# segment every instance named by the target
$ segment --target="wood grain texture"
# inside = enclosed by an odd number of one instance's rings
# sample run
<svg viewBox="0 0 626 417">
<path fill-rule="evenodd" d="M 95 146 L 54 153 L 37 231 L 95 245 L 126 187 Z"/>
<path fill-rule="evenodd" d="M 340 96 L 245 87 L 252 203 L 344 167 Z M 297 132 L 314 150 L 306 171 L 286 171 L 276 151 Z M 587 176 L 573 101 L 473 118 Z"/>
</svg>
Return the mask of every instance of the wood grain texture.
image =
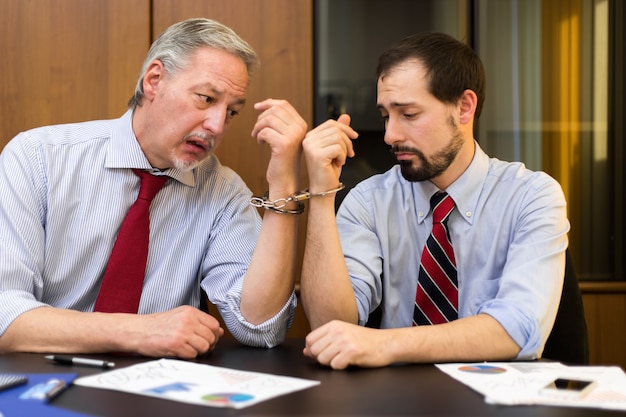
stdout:
<svg viewBox="0 0 626 417">
<path fill-rule="evenodd" d="M 150 0 L 118 0 L 96 1 L 72 0 L 1 0 L 0 15 L 4 18 L 0 30 L 0 137 L 0 149 L 14 136 L 21 131 L 44 125 L 118 117 L 125 112 L 139 74 L 142 62 L 150 43 Z"/>
<path fill-rule="evenodd" d="M 581 289 L 588 330 L 590 354 L 590 364 L 595 365 L 617 365 L 626 370 L 626 282 L 606 282 L 602 283 L 582 282 Z"/>
</svg>

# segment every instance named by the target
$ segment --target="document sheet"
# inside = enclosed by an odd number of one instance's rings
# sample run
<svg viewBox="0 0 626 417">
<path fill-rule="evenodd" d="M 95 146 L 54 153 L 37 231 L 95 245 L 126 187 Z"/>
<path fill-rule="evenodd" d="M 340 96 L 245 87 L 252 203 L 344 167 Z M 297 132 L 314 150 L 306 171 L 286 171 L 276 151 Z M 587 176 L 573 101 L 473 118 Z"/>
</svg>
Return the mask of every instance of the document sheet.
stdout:
<svg viewBox="0 0 626 417">
<path fill-rule="evenodd" d="M 319 384 L 318 381 L 224 368 L 173 359 L 160 359 L 77 379 L 75 385 L 97 388 L 117 390 L 142 395 L 207 406 L 226 407 L 240 409 L 274 397 L 309 388 Z"/>
<path fill-rule="evenodd" d="M 566 366 L 560 363 L 536 361 L 538 362 L 517 362 L 453 363 L 436 365 L 439 369 L 483 395 L 487 403 L 509 405 L 531 404 L 594 408 L 618 410 L 626 410 L 626 373 L 618 367 L 584 366 Z M 589 381 L 593 383 L 591 389 L 577 394 L 575 390 L 545 389 L 557 380 Z"/>
</svg>

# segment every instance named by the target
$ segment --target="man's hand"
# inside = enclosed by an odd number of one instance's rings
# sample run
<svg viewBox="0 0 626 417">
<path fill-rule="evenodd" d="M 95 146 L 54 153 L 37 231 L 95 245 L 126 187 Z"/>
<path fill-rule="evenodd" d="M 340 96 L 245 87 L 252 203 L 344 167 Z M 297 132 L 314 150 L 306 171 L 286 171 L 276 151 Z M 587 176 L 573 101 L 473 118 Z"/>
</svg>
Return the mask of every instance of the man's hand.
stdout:
<svg viewBox="0 0 626 417">
<path fill-rule="evenodd" d="M 274 185 L 281 191 L 292 193 L 298 190 L 282 190 L 283 187 L 288 187 L 293 184 L 283 184 L 283 179 L 290 178 L 296 182 L 299 174 L 299 165 L 301 153 L 301 145 L 307 129 L 307 124 L 304 120 L 288 101 L 284 100 L 268 99 L 254 105 L 255 109 L 261 112 L 252 131 L 252 136 L 261 144 L 269 144 L 271 151 L 271 157 L 266 175 L 271 191 Z"/>
<path fill-rule="evenodd" d="M 182 306 L 175 309 L 164 312 L 138 316 L 136 335 L 135 344 L 137 353 L 147 356 L 156 357 L 176 357 L 189 359 L 205 353 L 213 349 L 224 332 L 217 319 L 191 306 Z"/>
<path fill-rule="evenodd" d="M 303 143 L 303 147 L 309 175 L 309 187 L 312 192 L 322 192 L 334 188 L 338 185 L 342 167 L 348 158 L 354 156 L 352 140 L 358 138 L 358 133 L 350 127 L 350 115 L 344 114 L 339 117 L 337 121 L 329 120 L 307 133 Z"/>
<path fill-rule="evenodd" d="M 350 365 L 365 367 L 382 367 L 390 364 L 389 347 L 389 338 L 385 338 L 383 330 L 373 329 L 341 321 L 334 320 L 318 328 L 307 335 L 304 351 L 304 355 L 314 359 L 320 363 L 336 369 L 344 369 Z"/>
</svg>

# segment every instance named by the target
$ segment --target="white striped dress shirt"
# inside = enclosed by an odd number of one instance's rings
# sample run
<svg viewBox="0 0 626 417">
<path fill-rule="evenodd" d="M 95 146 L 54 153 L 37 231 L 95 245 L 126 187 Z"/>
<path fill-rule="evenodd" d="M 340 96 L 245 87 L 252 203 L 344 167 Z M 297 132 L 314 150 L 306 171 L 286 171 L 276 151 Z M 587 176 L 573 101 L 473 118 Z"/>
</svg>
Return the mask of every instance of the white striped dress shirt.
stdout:
<svg viewBox="0 0 626 417">
<path fill-rule="evenodd" d="M 130 168 L 151 169 L 134 136 L 131 124 L 132 114 L 130 110 L 119 119 L 42 127 L 18 134 L 5 148 L 0 156 L 0 336 L 21 313 L 45 305 L 88 312 L 92 311 L 118 230 L 139 191 L 139 179 Z M 260 229 L 261 220 L 255 208 L 249 205 L 250 191 L 234 171 L 221 165 L 214 155 L 192 171 L 184 172 L 174 169 L 163 171 L 170 179 L 152 202 L 149 253 L 139 315 L 169 310 L 181 305 L 199 306 L 202 288 L 217 307 L 231 333 L 242 343 L 254 346 L 272 347 L 282 341 L 292 320 L 296 302 L 294 293 L 278 314 L 264 323 L 253 325 L 244 319 L 239 309 L 243 278 L 251 259 Z"/>
</svg>

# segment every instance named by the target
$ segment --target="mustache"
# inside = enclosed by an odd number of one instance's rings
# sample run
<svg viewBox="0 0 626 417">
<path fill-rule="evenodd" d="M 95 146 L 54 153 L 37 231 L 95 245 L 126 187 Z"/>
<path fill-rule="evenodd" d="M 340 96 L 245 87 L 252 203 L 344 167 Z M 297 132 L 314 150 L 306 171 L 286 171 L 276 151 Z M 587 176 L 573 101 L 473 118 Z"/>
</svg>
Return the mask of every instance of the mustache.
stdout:
<svg viewBox="0 0 626 417">
<path fill-rule="evenodd" d="M 215 141 L 214 137 L 203 132 L 193 132 L 184 136 L 183 141 L 198 139 L 201 139 L 206 145 L 206 149 L 208 152 L 212 152 L 214 148 L 215 145 Z"/>
<path fill-rule="evenodd" d="M 406 153 L 421 154 L 421 152 L 415 148 L 410 147 L 406 146 L 394 145 L 390 148 L 390 152 L 393 154 L 398 153 Z"/>
</svg>

